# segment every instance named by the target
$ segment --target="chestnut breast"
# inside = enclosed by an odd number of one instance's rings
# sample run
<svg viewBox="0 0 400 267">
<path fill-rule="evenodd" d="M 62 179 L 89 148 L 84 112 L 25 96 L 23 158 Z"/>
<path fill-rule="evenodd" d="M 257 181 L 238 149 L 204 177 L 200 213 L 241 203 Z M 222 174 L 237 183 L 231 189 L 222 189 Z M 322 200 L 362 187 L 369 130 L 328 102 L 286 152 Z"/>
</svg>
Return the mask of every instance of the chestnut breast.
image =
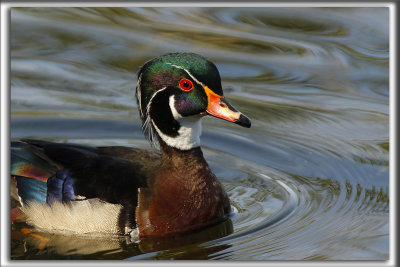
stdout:
<svg viewBox="0 0 400 267">
<path fill-rule="evenodd" d="M 230 211 L 230 204 L 227 196 L 220 183 L 216 180 L 215 176 L 204 161 L 205 164 L 188 164 L 179 166 L 173 165 L 165 165 L 158 173 L 151 182 L 151 185 L 147 188 L 140 189 L 139 196 L 139 201 L 137 211 L 137 223 L 141 237 L 152 236 L 162 236 L 191 231 L 224 220 Z"/>
</svg>

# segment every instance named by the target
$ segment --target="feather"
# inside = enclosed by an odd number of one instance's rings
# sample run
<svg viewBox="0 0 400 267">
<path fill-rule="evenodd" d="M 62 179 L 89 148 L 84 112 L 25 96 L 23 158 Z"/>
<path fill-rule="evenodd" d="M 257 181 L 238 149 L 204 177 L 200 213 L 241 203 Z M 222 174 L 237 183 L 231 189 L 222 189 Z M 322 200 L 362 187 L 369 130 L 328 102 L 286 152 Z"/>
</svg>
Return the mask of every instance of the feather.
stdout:
<svg viewBox="0 0 400 267">
<path fill-rule="evenodd" d="M 51 206 L 47 205 L 43 205 L 37 202 L 30 202 L 21 209 L 27 218 L 26 221 L 32 225 L 43 230 L 68 233 L 76 234 L 77 233 L 81 234 L 99 232 L 119 234 L 120 232 L 117 226 L 117 222 L 120 211 L 122 207 L 118 204 L 113 204 L 107 203 L 98 199 L 88 199 L 90 200 L 74 201 L 67 204 L 56 201 Z"/>
<path fill-rule="evenodd" d="M 12 195 L 12 207 L 18 206 L 22 206 L 28 202 L 26 201 L 36 201 L 41 203 L 46 201 L 47 187 L 47 180 L 58 168 L 58 166 L 46 156 L 42 150 L 36 147 L 29 145 L 26 142 L 19 141 L 11 143 L 11 163 L 10 170 L 12 178 L 12 191 L 14 192 Z"/>
<path fill-rule="evenodd" d="M 44 153 L 41 149 L 29 145 L 24 142 L 11 142 L 11 175 L 16 176 L 28 177 L 34 179 L 42 181 L 46 181 L 58 168 L 56 164 L 51 161 Z"/>
</svg>

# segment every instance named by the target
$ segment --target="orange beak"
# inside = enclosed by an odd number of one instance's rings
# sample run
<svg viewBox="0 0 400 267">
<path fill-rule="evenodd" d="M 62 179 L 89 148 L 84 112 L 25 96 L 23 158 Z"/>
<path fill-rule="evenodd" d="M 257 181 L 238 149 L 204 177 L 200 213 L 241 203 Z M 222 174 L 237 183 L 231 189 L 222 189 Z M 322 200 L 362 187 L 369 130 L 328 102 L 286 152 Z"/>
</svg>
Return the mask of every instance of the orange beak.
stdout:
<svg viewBox="0 0 400 267">
<path fill-rule="evenodd" d="M 210 115 L 219 118 L 235 123 L 250 129 L 251 123 L 250 119 L 237 110 L 222 96 L 215 93 L 210 89 L 206 85 L 204 88 L 206 94 L 208 98 L 208 104 L 206 112 Z"/>
</svg>

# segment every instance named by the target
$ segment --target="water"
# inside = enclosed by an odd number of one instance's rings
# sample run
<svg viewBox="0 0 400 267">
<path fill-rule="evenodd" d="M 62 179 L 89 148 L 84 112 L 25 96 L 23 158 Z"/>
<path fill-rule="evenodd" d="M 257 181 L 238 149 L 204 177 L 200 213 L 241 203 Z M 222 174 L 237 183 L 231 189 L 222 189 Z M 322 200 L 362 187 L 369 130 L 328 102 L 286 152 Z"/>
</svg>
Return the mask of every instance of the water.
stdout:
<svg viewBox="0 0 400 267">
<path fill-rule="evenodd" d="M 99 145 L 123 145 L 151 149 L 140 130 L 140 121 L 134 97 L 137 70 L 145 61 L 167 52 L 184 51 L 196 52 L 212 60 L 220 70 L 225 94 L 232 104 L 252 119 L 252 128 L 247 129 L 213 118 L 203 119 L 202 147 L 207 160 L 229 194 L 234 212 L 228 222 L 185 238 L 137 244 L 125 238 L 110 236 L 73 236 L 35 232 L 46 240 L 20 233 L 23 225 L 13 225 L 11 237 L 11 259 L 179 259 L 276 260 L 387 260 L 389 254 L 389 8 L 212 8 L 200 7 L 178 8 L 133 8 L 14 8 L 11 12 L 11 138 L 31 137 L 55 141 Z"/>
</svg>

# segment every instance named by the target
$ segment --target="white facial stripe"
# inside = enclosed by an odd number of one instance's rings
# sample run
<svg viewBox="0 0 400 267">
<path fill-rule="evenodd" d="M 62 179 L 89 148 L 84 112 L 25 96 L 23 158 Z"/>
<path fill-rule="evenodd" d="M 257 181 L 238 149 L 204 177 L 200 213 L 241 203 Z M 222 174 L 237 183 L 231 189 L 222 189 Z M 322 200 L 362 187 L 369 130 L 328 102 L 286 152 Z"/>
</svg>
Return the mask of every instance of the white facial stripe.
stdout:
<svg viewBox="0 0 400 267">
<path fill-rule="evenodd" d="M 165 63 L 172 66 L 183 70 L 195 81 L 203 87 L 205 87 L 205 85 L 201 82 L 196 79 L 188 70 L 180 66 L 172 64 L 173 63 Z"/>
<path fill-rule="evenodd" d="M 141 74 L 138 79 L 137 90 L 137 95 L 139 106 L 139 111 L 142 118 L 143 116 L 142 106 L 141 91 L 141 82 L 142 74 Z"/>
<path fill-rule="evenodd" d="M 171 95 L 169 99 L 169 105 L 172 113 L 175 120 L 178 120 L 182 118 L 183 116 L 176 110 L 175 105 L 175 96 L 173 95 Z"/>
<path fill-rule="evenodd" d="M 168 87 L 165 87 L 159 90 L 155 93 L 154 93 L 149 102 L 147 106 L 146 115 L 146 120 L 143 124 L 142 129 L 146 132 L 148 129 L 150 134 L 149 136 L 152 143 L 154 139 L 154 135 L 152 127 L 150 125 L 150 120 L 154 126 L 154 124 L 150 116 L 150 110 L 152 103 L 153 100 L 156 95 L 161 92 L 165 90 Z"/>
<path fill-rule="evenodd" d="M 170 146 L 183 150 L 188 150 L 192 148 L 200 146 L 201 124 L 201 119 L 204 115 L 199 115 L 187 117 L 183 117 L 175 108 L 175 98 L 172 94 L 169 98 L 169 106 L 173 116 L 175 120 L 179 122 L 180 126 L 177 137 L 173 137 L 166 135 L 159 129 L 150 116 L 150 110 L 152 102 L 155 96 L 159 93 L 166 89 L 166 87 L 157 91 L 151 98 L 147 107 L 147 119 L 143 125 L 143 129 L 147 130 L 149 126 L 151 138 L 153 138 L 153 128 L 149 125 L 152 124 L 160 137 L 164 142 Z"/>
<path fill-rule="evenodd" d="M 186 117 L 184 117 L 176 110 L 175 105 L 175 96 L 171 95 L 169 98 L 169 106 L 175 120 L 179 122 L 180 126 L 177 137 L 173 137 L 165 135 L 152 121 L 152 123 L 157 132 L 164 142 L 166 142 L 170 146 L 183 150 L 188 150 L 192 148 L 200 146 L 201 125 L 201 121 L 202 115 Z"/>
<path fill-rule="evenodd" d="M 202 129 L 201 128 L 201 120 L 202 116 L 198 115 L 198 116 L 185 117 L 177 121 L 180 123 L 180 128 L 178 131 L 178 136 L 176 137 L 167 136 L 152 122 L 153 125 L 160 137 L 167 145 L 183 150 L 188 150 L 200 146 L 200 137 Z"/>
</svg>

